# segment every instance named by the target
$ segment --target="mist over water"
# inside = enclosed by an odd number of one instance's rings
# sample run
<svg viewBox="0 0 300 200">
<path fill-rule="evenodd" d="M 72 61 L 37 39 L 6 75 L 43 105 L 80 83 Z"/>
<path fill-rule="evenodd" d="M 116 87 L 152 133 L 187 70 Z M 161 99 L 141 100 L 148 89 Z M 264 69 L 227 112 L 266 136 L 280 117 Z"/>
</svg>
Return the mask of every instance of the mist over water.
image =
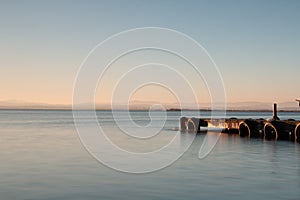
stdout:
<svg viewBox="0 0 300 200">
<path fill-rule="evenodd" d="M 13 110 L 0 110 L 0 199 L 29 199 L 33 200 L 68 199 L 77 200 L 88 199 L 219 199 L 283 199 L 298 200 L 300 196 L 300 145 L 287 141 L 268 141 L 260 139 L 250 139 L 232 135 L 222 135 L 214 149 L 205 159 L 199 160 L 198 153 L 205 135 L 201 134 L 197 135 L 192 145 L 184 155 L 172 165 L 159 171 L 152 173 L 136 175 L 118 172 L 103 165 L 91 156 L 82 145 L 76 132 L 71 111 Z M 111 140 L 121 147 L 131 151 L 145 152 L 157 149 L 174 136 L 179 125 L 180 112 L 168 112 L 168 116 L 165 126 L 158 136 L 158 140 L 150 145 L 145 145 L 147 141 L 133 143 L 129 136 L 123 136 L 115 123 L 110 111 L 97 111 L 98 122 L 106 131 Z M 228 117 L 249 118 L 272 118 L 272 112 L 228 112 Z M 144 111 L 135 111 L 130 113 L 135 123 L 141 126 L 147 125 L 150 121 L 148 113 Z M 277 113 L 281 119 L 300 119 L 299 113 L 287 113 Z M 83 125 L 88 127 L 90 119 L 85 117 Z M 205 117 L 210 116 L 210 112 L 201 112 L 201 116 Z M 189 136 L 183 133 L 182 139 Z M 189 116 L 194 116 L 192 110 Z M 122 121 L 126 126 L 126 120 Z"/>
</svg>

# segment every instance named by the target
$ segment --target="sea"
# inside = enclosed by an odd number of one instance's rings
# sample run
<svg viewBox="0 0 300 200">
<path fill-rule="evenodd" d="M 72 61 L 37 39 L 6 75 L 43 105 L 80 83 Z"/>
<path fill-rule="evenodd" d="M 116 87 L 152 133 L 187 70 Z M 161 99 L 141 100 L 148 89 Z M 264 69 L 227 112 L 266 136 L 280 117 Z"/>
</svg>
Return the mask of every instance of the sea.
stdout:
<svg viewBox="0 0 300 200">
<path fill-rule="evenodd" d="M 242 138 L 236 135 L 221 134 L 216 144 L 208 155 L 200 160 L 198 156 L 200 147 L 208 133 L 197 134 L 188 149 L 173 163 L 156 171 L 135 174 L 112 168 L 95 158 L 83 143 L 74 121 L 72 110 L 0 110 L 0 200 L 82 200 L 115 199 L 136 200 L 149 199 L 169 200 L 190 199 L 251 200 L 255 199 L 274 200 L 300 200 L 300 144 L 289 141 L 282 141 L 266 140 L 258 138 Z M 183 135 L 188 133 L 178 133 L 179 119 L 182 113 L 178 111 L 167 112 L 166 120 L 159 133 L 160 142 L 152 143 L 143 138 L 143 143 L 133 143 L 130 136 L 121 136 L 122 132 L 115 120 L 111 111 L 96 111 L 96 117 L 108 136 L 120 147 L 135 152 L 146 152 L 154 150 L 177 134 Z M 249 118 L 272 118 L 272 112 L 244 112 L 232 111 L 226 113 L 226 117 Z M 151 117 L 148 111 L 131 111 L 130 115 L 133 122 L 141 127 L 147 127 L 151 121 Z M 280 119 L 293 119 L 300 120 L 300 112 L 278 112 Z M 87 117 L 80 125 L 87 128 L 91 125 L 92 119 Z M 201 116 L 206 117 L 210 116 L 210 112 L 202 111 Z M 127 127 L 132 125 L 129 121 L 123 120 L 122 125 L 128 123 Z M 138 163 L 130 162 L 128 166 L 138 165 Z M 190 117 L 197 114 L 190 111 Z M 158 153 L 157 160 L 161 160 Z M 136 132 L 136 137 L 140 132 Z"/>
</svg>

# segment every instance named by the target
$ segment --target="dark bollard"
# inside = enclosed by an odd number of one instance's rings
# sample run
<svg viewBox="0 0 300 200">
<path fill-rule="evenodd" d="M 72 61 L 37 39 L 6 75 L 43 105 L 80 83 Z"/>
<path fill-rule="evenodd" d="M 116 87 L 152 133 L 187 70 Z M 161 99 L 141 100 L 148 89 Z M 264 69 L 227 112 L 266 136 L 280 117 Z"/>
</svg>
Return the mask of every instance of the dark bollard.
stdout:
<svg viewBox="0 0 300 200">
<path fill-rule="evenodd" d="M 184 132 L 188 130 L 186 128 L 186 124 L 187 118 L 186 117 L 181 117 L 180 120 L 180 131 Z"/>
<path fill-rule="evenodd" d="M 202 119 L 196 118 L 187 118 L 185 123 L 186 131 L 194 133 L 199 133 L 201 132 L 201 128 L 199 127 L 206 127 L 208 126 L 208 122 Z"/>
<path fill-rule="evenodd" d="M 242 137 L 250 137 L 251 133 L 249 126 L 247 123 L 248 122 L 242 121 L 239 125 L 239 135 Z"/>
<path fill-rule="evenodd" d="M 263 136 L 264 122 L 264 121 L 259 119 L 257 120 L 251 119 L 247 119 L 241 122 L 240 121 L 239 128 L 239 135 L 242 137 L 261 137 Z"/>
<path fill-rule="evenodd" d="M 195 118 L 191 118 L 187 120 L 186 124 L 187 130 L 188 132 L 197 133 L 199 128 L 199 123 L 197 119 Z"/>
<path fill-rule="evenodd" d="M 273 139 L 277 140 L 278 138 L 278 134 L 277 130 L 275 126 L 273 126 L 273 124 L 269 122 L 267 122 L 264 127 L 264 137 L 267 139 Z"/>
<path fill-rule="evenodd" d="M 295 122 L 289 121 L 283 121 L 275 120 L 271 120 L 271 121 L 266 123 L 264 127 L 264 134 L 266 139 L 275 139 L 290 140 L 294 140 L 295 136 L 294 134 L 296 125 Z"/>
</svg>

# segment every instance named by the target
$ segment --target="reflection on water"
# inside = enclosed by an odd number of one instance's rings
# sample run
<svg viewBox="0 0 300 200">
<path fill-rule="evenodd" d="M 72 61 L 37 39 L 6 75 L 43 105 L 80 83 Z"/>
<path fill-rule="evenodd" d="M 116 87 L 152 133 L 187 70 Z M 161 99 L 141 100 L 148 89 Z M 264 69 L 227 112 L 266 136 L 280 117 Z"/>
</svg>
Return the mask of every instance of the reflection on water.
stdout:
<svg viewBox="0 0 300 200">
<path fill-rule="evenodd" d="M 77 136 L 70 111 L 0 111 L 0 127 L 1 131 L 0 150 L 0 199 L 79 199 L 155 199 L 272 199 L 300 199 L 300 145 L 285 141 L 270 141 L 258 139 L 241 138 L 233 135 L 221 135 L 219 141 L 209 156 L 202 160 L 198 160 L 198 152 L 204 138 L 204 134 L 197 135 L 191 147 L 179 160 L 169 167 L 154 173 L 135 175 L 117 172 L 102 165 L 91 157 L 82 146 Z M 173 128 L 178 127 L 178 119 L 180 113 L 175 112 L 170 114 L 160 139 L 168 140 L 174 133 Z M 114 135 L 115 125 L 108 112 L 101 111 L 96 114 L 105 127 Z M 253 113 L 236 113 L 231 116 L 251 116 Z M 141 121 L 146 113 L 135 113 Z M 132 147 L 127 143 L 129 148 L 142 150 L 143 146 Z M 284 115 L 288 118 L 299 118 L 292 112 L 292 116 Z M 266 113 L 260 113 L 263 117 L 267 117 Z M 85 119 L 87 127 L 89 119 Z"/>
</svg>

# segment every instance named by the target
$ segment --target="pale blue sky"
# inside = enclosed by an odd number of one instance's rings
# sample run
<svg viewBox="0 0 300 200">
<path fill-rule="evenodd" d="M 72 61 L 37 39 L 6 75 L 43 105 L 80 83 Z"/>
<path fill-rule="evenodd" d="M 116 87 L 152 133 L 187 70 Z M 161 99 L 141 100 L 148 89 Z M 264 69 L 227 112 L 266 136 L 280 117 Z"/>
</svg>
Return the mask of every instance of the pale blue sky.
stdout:
<svg viewBox="0 0 300 200">
<path fill-rule="evenodd" d="M 300 81 L 299 77 L 300 71 L 300 1 L 285 0 L 279 1 L 167 1 L 124 1 L 0 1 L 0 50 L 1 54 L 0 67 L 0 101 L 12 99 L 37 102 L 60 103 L 71 104 L 73 83 L 78 68 L 83 59 L 94 46 L 111 35 L 127 29 L 148 26 L 156 26 L 174 29 L 189 35 L 205 47 L 218 65 L 226 87 L 228 101 L 261 101 L 265 102 L 280 101 L 293 101 L 295 97 L 300 97 L 299 91 Z"/>
</svg>

